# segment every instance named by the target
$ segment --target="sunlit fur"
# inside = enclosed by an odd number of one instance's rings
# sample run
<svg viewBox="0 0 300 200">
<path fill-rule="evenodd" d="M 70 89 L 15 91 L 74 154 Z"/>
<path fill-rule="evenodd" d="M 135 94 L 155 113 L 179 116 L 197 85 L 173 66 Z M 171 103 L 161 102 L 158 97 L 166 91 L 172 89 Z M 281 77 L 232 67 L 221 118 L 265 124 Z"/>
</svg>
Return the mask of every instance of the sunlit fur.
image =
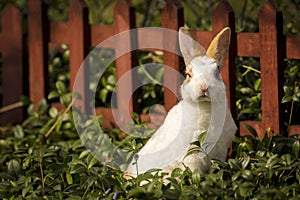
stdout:
<svg viewBox="0 0 300 200">
<path fill-rule="evenodd" d="M 181 87 L 182 100 L 170 110 L 164 122 L 138 153 L 137 166 L 134 159 L 129 165 L 125 174 L 132 176 L 136 176 L 137 172 L 142 173 L 153 168 L 160 168 L 165 172 L 171 173 L 172 170 L 177 167 L 183 169 L 188 166 L 191 170 L 197 170 L 202 173 L 209 172 L 212 158 L 225 161 L 228 149 L 231 143 L 237 128 L 226 104 L 224 109 L 224 124 L 221 125 L 211 120 L 212 116 L 212 104 L 215 102 L 226 102 L 225 86 L 220 76 L 218 67 L 223 60 L 229 45 L 230 29 L 224 29 L 217 35 L 212 44 L 217 46 L 210 46 L 210 56 L 208 56 L 202 46 L 190 38 L 189 31 L 185 28 L 181 28 L 179 34 L 179 41 L 181 50 L 186 64 L 186 79 Z M 210 126 L 217 126 L 221 127 L 220 137 L 213 135 L 209 135 L 218 139 L 209 155 L 203 158 L 197 153 L 186 156 L 187 152 L 192 147 L 191 143 L 197 140 L 198 136 L 202 133 L 208 130 Z"/>
</svg>

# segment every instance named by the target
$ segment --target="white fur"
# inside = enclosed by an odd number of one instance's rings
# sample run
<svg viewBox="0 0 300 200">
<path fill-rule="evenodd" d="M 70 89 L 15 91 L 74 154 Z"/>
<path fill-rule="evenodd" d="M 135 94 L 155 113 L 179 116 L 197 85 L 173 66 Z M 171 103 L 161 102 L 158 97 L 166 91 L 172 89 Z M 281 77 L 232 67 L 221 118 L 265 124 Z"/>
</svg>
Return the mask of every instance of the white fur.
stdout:
<svg viewBox="0 0 300 200">
<path fill-rule="evenodd" d="M 224 123 L 215 124 L 212 120 L 212 109 L 211 105 L 215 102 L 227 103 L 219 98 L 226 98 L 225 86 L 219 75 L 219 71 L 216 60 L 204 54 L 203 47 L 196 44 L 185 47 L 186 43 L 192 44 L 187 38 L 182 39 L 182 35 L 178 38 L 181 41 L 180 46 L 185 60 L 188 65 L 189 72 L 192 72 L 192 77 L 188 77 L 184 82 L 181 87 L 182 100 L 170 110 L 164 122 L 161 126 L 148 141 L 138 154 L 137 165 L 130 163 L 126 172 L 127 175 L 135 176 L 139 173 L 142 173 L 153 168 L 159 168 L 166 172 L 170 172 L 177 167 L 182 169 L 186 166 L 193 170 L 197 169 L 201 172 L 208 172 L 210 168 L 211 159 L 217 159 L 222 161 L 226 161 L 227 152 L 237 128 L 228 108 L 224 108 L 224 118 L 219 121 Z M 185 156 L 191 147 L 191 143 L 197 140 L 198 135 L 208 130 L 210 126 L 214 128 L 210 130 L 220 130 L 220 133 L 209 133 L 209 137 L 212 141 L 216 141 L 211 150 L 204 157 L 199 154 L 192 154 L 186 157 Z M 190 46 L 193 46 L 199 49 L 189 51 Z M 198 54 L 193 57 L 195 51 Z M 205 91 L 206 87 L 209 90 Z"/>
</svg>

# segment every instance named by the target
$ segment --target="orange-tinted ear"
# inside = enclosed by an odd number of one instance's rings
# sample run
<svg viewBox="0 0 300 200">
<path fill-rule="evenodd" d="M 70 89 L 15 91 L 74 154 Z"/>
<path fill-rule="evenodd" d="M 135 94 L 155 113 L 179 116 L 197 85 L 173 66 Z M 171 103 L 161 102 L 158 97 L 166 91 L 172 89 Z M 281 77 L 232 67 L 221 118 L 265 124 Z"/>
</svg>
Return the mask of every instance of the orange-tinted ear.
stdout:
<svg viewBox="0 0 300 200">
<path fill-rule="evenodd" d="M 184 59 L 185 63 L 185 64 L 187 67 L 190 63 L 195 57 L 202 56 L 206 55 L 206 52 L 204 48 L 196 41 L 192 38 L 188 28 L 186 27 L 181 27 L 179 30 L 179 41 L 180 49 Z"/>
<path fill-rule="evenodd" d="M 225 56 L 227 53 L 229 48 L 231 31 L 229 27 L 226 27 L 217 34 L 210 44 L 207 50 L 207 55 L 215 59 L 219 67 L 220 67 L 223 65 L 223 61 Z"/>
</svg>

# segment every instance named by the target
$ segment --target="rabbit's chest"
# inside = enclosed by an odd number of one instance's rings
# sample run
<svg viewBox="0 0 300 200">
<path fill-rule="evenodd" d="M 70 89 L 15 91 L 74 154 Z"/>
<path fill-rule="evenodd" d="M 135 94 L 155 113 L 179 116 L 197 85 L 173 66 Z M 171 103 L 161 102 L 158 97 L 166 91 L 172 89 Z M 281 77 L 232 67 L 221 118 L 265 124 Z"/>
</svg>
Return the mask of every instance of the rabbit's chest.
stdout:
<svg viewBox="0 0 300 200">
<path fill-rule="evenodd" d="M 193 140 L 197 139 L 198 135 L 208 130 L 208 128 L 211 122 L 211 107 L 209 102 L 201 102 L 201 104 L 189 104 L 183 105 L 183 120 L 185 123 L 186 133 L 190 135 Z"/>
<path fill-rule="evenodd" d="M 202 109 L 199 113 L 198 119 L 197 122 L 198 120 L 199 129 L 202 129 L 207 130 L 210 124 L 211 120 L 211 114 L 210 110 L 202 111 Z"/>
<path fill-rule="evenodd" d="M 191 121 L 194 123 L 194 126 L 196 130 L 206 131 L 208 128 L 211 122 L 211 107 L 209 102 L 203 102 L 196 107 L 194 107 L 190 108 L 190 112 L 192 117 Z"/>
</svg>

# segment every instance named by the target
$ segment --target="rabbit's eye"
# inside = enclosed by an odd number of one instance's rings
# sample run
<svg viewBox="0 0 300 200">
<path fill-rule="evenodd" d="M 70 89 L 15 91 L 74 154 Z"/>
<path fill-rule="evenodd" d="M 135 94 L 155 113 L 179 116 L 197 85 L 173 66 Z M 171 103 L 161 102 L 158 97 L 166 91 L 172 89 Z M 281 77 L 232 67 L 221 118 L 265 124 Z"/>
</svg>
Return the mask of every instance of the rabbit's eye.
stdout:
<svg viewBox="0 0 300 200">
<path fill-rule="evenodd" d="M 193 76 L 189 73 L 187 72 L 185 73 L 186 77 L 187 78 L 191 78 Z"/>
<path fill-rule="evenodd" d="M 193 71 L 191 67 L 187 67 L 185 71 L 185 75 L 186 81 L 190 81 L 190 79 L 191 79 L 193 75 Z"/>
</svg>

